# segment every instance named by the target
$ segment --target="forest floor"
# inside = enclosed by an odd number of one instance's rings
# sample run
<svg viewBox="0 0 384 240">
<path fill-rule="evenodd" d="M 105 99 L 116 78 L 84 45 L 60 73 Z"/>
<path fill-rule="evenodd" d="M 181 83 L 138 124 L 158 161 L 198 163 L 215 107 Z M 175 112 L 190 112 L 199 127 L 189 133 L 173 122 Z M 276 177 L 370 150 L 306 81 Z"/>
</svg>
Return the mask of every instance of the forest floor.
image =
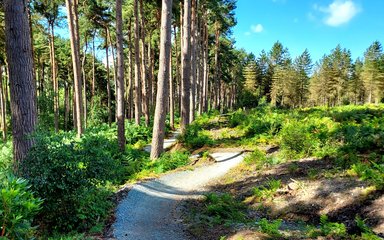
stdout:
<svg viewBox="0 0 384 240">
<path fill-rule="evenodd" d="M 336 167 L 333 161 L 328 158 L 318 158 L 312 157 L 278 163 L 272 163 L 261 167 L 256 164 L 241 163 L 227 174 L 214 182 L 208 190 L 210 194 L 204 199 L 194 199 L 185 204 L 188 213 L 184 220 L 193 239 L 359 239 L 381 239 L 384 235 L 384 198 L 383 191 L 377 189 L 369 183 L 350 176 L 346 171 Z M 237 129 L 227 127 L 222 122 L 221 127 L 209 129 L 207 133 L 217 144 L 212 147 L 237 146 L 240 133 Z M 268 159 L 273 159 L 281 152 L 278 145 L 259 145 L 250 148 L 257 148 L 266 153 Z M 211 151 L 208 147 L 196 151 Z M 362 233 L 362 228 L 367 228 L 366 232 Z"/>
<path fill-rule="evenodd" d="M 126 197 L 119 202 L 115 215 L 116 219 L 113 227 L 113 239 L 188 239 L 188 233 L 184 231 L 186 229 L 182 221 L 182 210 L 179 203 L 183 200 L 201 198 L 202 193 L 206 192 L 206 187 L 212 180 L 223 176 L 232 168 L 239 164 L 243 160 L 244 156 L 242 152 L 226 150 L 228 151 L 213 153 L 212 157 L 215 162 L 208 165 L 187 169 L 177 171 L 164 175 L 157 179 L 141 182 L 132 186 Z"/>
</svg>

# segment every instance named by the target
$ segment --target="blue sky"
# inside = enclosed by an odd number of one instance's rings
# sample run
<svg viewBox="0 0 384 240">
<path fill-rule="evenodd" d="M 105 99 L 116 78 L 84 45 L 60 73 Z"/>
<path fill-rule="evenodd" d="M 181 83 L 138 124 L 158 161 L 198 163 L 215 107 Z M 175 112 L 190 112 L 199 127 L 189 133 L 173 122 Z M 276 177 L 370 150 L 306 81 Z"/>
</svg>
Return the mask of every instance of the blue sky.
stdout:
<svg viewBox="0 0 384 240">
<path fill-rule="evenodd" d="M 237 24 L 233 31 L 237 48 L 243 48 L 249 52 L 253 52 L 257 57 L 263 48 L 268 52 L 271 48 L 274 42 L 278 40 L 288 49 L 293 58 L 299 55 L 307 48 L 311 54 L 313 62 L 319 60 L 323 55 L 328 53 L 339 44 L 344 48 L 351 50 L 352 58 L 362 57 L 365 51 L 373 41 L 377 40 L 384 44 L 384 0 L 238 0 L 236 12 Z"/>
</svg>

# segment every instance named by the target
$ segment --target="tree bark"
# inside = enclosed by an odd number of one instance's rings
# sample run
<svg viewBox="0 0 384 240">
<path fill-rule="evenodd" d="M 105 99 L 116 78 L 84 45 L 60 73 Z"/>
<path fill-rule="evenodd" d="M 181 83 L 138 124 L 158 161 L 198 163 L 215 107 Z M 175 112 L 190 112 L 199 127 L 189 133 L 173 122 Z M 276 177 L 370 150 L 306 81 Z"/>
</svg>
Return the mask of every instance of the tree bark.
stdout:
<svg viewBox="0 0 384 240">
<path fill-rule="evenodd" d="M 74 86 L 75 90 L 74 94 L 75 98 L 74 100 L 75 104 L 76 118 L 76 124 L 77 136 L 80 137 L 83 133 L 84 130 L 83 125 L 83 114 L 82 85 L 81 81 L 80 58 L 80 54 L 79 47 L 80 49 L 79 38 L 78 20 L 77 11 L 77 4 L 76 0 L 66 0 L 66 6 L 68 13 L 67 15 L 70 35 L 71 50 L 73 70 L 74 74 Z"/>
<path fill-rule="evenodd" d="M 213 107 L 214 109 L 218 109 L 220 106 L 220 88 L 219 69 L 219 56 L 220 38 L 219 40 L 220 34 L 219 27 L 219 23 L 216 22 L 215 25 L 215 63 L 214 82 L 214 87 L 215 91 L 214 92 L 214 98 Z"/>
<path fill-rule="evenodd" d="M 95 81 L 96 67 L 95 63 L 96 59 L 95 46 L 95 38 L 96 32 L 94 32 L 92 38 L 92 75 L 91 98 L 91 105 L 93 108 L 93 104 L 95 93 Z"/>
<path fill-rule="evenodd" d="M 191 0 L 184 0 L 184 6 L 183 29 L 183 34 L 182 53 L 181 57 L 182 65 L 182 83 L 181 81 L 182 86 L 181 107 L 181 122 L 180 126 L 182 134 L 183 132 L 184 134 L 189 123 L 190 98 L 190 81 L 191 61 L 190 52 L 191 18 Z"/>
<path fill-rule="evenodd" d="M 168 104 L 169 78 L 170 74 L 169 69 L 170 69 L 171 49 L 171 26 L 172 4 L 172 0 L 162 0 L 162 9 L 160 41 L 160 57 L 159 61 L 160 63 L 158 77 L 158 83 L 154 123 L 151 154 L 151 159 L 157 159 L 163 151 L 163 147 L 165 132 L 166 107 Z"/>
<path fill-rule="evenodd" d="M 85 65 L 87 50 L 88 47 L 87 36 L 85 36 L 85 46 L 83 56 L 81 63 L 82 80 L 83 84 L 83 103 L 84 109 L 83 107 L 84 113 L 84 128 L 87 128 L 87 110 L 88 112 L 87 105 L 87 85 L 85 69 Z"/>
<path fill-rule="evenodd" d="M 169 103 L 170 113 L 169 111 L 170 117 L 170 125 L 171 129 L 174 129 L 174 109 L 175 109 L 174 105 L 175 101 L 174 96 L 174 84 L 173 80 L 172 63 L 172 47 L 171 45 L 170 49 L 169 68 L 169 90 L 170 92 L 169 97 L 170 105 Z M 174 40 L 175 45 L 177 45 L 176 38 L 176 31 Z M 176 67 L 177 69 L 177 66 Z"/>
<path fill-rule="evenodd" d="M 142 64 L 141 62 L 142 72 L 142 86 L 143 110 L 145 118 L 145 122 L 146 126 L 149 126 L 150 118 L 149 104 L 148 87 L 148 76 L 147 59 L 145 43 L 145 21 L 143 8 L 144 8 L 143 4 L 143 0 L 140 0 L 140 6 L 141 32 L 140 36 L 141 48 L 141 56 Z"/>
<path fill-rule="evenodd" d="M 53 22 L 50 26 L 50 33 L 51 31 L 50 40 L 51 61 L 51 66 L 52 80 L 54 96 L 54 122 L 55 132 L 59 132 L 59 93 L 58 89 L 57 70 L 56 62 L 55 49 L 55 38 L 54 25 Z"/>
<path fill-rule="evenodd" d="M 194 121 L 195 113 L 195 103 L 196 91 L 195 93 L 196 87 L 196 62 L 197 64 L 196 57 L 196 25 L 197 21 L 196 16 L 196 10 L 197 4 L 196 0 L 192 0 L 191 8 L 191 48 L 191 55 L 191 68 L 190 79 L 191 83 L 190 90 L 190 100 L 189 123 L 193 122 Z"/>
<path fill-rule="evenodd" d="M 1 122 L 2 136 L 3 142 L 6 142 L 7 136 L 7 129 L 6 114 L 6 110 L 5 97 L 3 85 L 3 70 L 1 64 L 0 67 L 0 100 L 1 118 Z"/>
<path fill-rule="evenodd" d="M 68 126 L 70 111 L 70 104 L 69 97 L 70 92 L 69 83 L 67 82 L 65 82 L 64 97 L 64 105 L 65 109 L 64 120 L 64 129 L 67 130 L 68 130 Z"/>
<path fill-rule="evenodd" d="M 11 99 L 12 125 L 14 165 L 15 172 L 19 172 L 19 164 L 24 160 L 34 143 L 34 139 L 30 136 L 35 130 L 37 122 L 36 91 L 34 81 L 32 48 L 31 35 L 28 16 L 28 10 L 27 1 L 20 1 L 4 0 L 5 26 L 5 32 L 6 54 L 8 62 Z"/>
<path fill-rule="evenodd" d="M 118 142 L 120 151 L 125 152 L 125 125 L 124 120 L 125 122 L 124 99 L 125 93 L 124 70 L 124 53 L 123 44 L 122 13 L 122 0 L 116 0 L 116 23 L 117 45 L 117 78 L 116 85 L 117 91 L 116 95 L 117 105 L 117 122 Z"/>
<path fill-rule="evenodd" d="M 108 123 L 110 127 L 112 123 L 112 114 L 111 97 L 111 93 L 110 78 L 110 74 L 109 57 L 109 47 L 108 40 L 107 38 L 105 39 L 106 43 L 106 62 L 107 80 L 107 98 L 108 116 Z M 106 28 L 106 34 L 108 30 Z"/>
<path fill-rule="evenodd" d="M 135 95 L 134 99 L 135 105 L 135 123 L 140 126 L 140 119 L 142 114 L 141 99 L 141 78 L 140 59 L 139 40 L 140 36 L 139 31 L 138 7 L 138 0 L 134 0 L 134 19 L 135 17 L 134 26 L 135 34 L 134 38 L 135 52 L 135 84 L 134 91 Z"/>
</svg>

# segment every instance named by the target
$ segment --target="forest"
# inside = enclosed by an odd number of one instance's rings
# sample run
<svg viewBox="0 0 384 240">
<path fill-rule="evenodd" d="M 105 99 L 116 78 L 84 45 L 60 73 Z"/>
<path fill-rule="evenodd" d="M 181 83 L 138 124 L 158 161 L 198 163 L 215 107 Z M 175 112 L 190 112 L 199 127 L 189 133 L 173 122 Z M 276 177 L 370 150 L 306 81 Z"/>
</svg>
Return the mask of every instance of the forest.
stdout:
<svg viewBox="0 0 384 240">
<path fill-rule="evenodd" d="M 358 59 L 352 59 L 351 51 L 338 45 L 316 62 L 312 59 L 310 51 L 306 49 L 298 56 L 291 56 L 289 48 L 279 41 L 257 55 L 237 47 L 233 31 L 236 24 L 236 0 L 156 0 L 30 0 L 26 1 L 2 0 L 0 10 L 0 118 L 2 136 L 0 142 L 0 239 L 381 239 L 384 235 L 383 195 L 384 181 L 384 93 L 384 55 L 381 43 L 375 40 Z M 161 237 L 162 231 L 169 231 L 169 226 L 164 222 L 156 238 L 134 228 L 132 235 L 119 236 L 119 207 L 143 184 L 149 188 L 154 181 L 185 172 L 198 171 L 222 164 L 214 155 L 222 152 L 236 155 L 228 159 L 228 164 L 239 155 L 242 160 L 229 168 L 214 182 L 204 183 L 204 191 L 199 198 L 183 198 L 182 221 L 187 232 Z M 203 186 L 197 185 L 182 193 L 168 186 L 164 193 L 187 195 Z M 148 218 L 146 211 L 132 207 L 132 214 Z M 160 195 L 173 206 L 175 200 Z M 183 185 L 175 176 L 175 186 Z M 172 147 L 164 147 L 172 139 Z M 128 214 L 125 219 L 136 218 Z"/>
</svg>

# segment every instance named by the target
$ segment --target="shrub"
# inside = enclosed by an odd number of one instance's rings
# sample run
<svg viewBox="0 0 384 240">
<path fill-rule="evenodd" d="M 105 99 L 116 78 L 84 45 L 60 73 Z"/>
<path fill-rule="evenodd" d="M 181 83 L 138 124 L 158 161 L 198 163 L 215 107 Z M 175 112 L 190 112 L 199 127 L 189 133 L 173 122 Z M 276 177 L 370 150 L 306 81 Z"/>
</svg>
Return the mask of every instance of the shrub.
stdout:
<svg viewBox="0 0 384 240">
<path fill-rule="evenodd" d="M 271 179 L 273 180 L 269 180 L 262 186 L 254 187 L 253 190 L 253 194 L 256 198 L 258 201 L 267 200 L 272 200 L 277 191 L 281 186 L 281 181 L 279 180 Z"/>
<path fill-rule="evenodd" d="M 189 153 L 185 151 L 177 151 L 175 152 L 167 152 L 163 153 L 159 159 L 152 162 L 150 167 L 153 168 L 156 173 L 161 173 L 178 168 L 179 167 L 187 165 L 189 162 Z"/>
<path fill-rule="evenodd" d="M 198 125 L 193 123 L 189 125 L 188 126 L 185 133 L 184 134 L 180 136 L 179 140 L 185 144 L 191 149 L 196 149 L 202 147 L 206 145 L 210 145 L 214 142 L 207 135 L 203 133 L 201 127 Z"/>
<path fill-rule="evenodd" d="M 0 175 L 2 171 L 6 172 L 11 170 L 12 160 L 13 155 L 12 150 L 12 142 L 10 141 L 9 141 L 1 146 L 0 144 Z"/>
<path fill-rule="evenodd" d="M 242 203 L 237 201 L 229 194 L 223 194 L 219 195 L 215 193 L 210 193 L 205 196 L 205 208 L 202 213 L 209 217 L 209 223 L 218 224 L 229 224 L 233 222 L 242 222 L 246 220 L 246 216 L 244 212 L 246 206 Z"/>
<path fill-rule="evenodd" d="M 23 176 L 29 180 L 32 185 L 32 189 L 45 201 L 39 218 L 41 225 L 49 231 L 53 230 L 61 232 L 75 231 L 79 230 L 83 231 L 100 222 L 103 221 L 111 205 L 106 203 L 107 199 L 111 192 L 102 187 L 109 182 L 113 182 L 117 183 L 121 181 L 123 168 L 121 164 L 117 141 L 108 138 L 108 133 L 98 132 L 89 132 L 80 139 L 76 138 L 73 133 L 47 134 L 38 134 L 36 137 L 36 144 L 31 150 L 29 155 L 21 167 Z"/>
<path fill-rule="evenodd" d="M 0 177 L 0 239 L 17 239 L 32 239 L 33 237 L 35 228 L 31 226 L 34 217 L 40 209 L 42 201 L 34 196 L 26 180 L 16 177 L 11 174 L 2 174 Z"/>
<path fill-rule="evenodd" d="M 347 233 L 345 225 L 343 223 L 331 222 L 329 221 L 327 216 L 326 215 L 322 215 L 321 217 L 320 215 L 320 229 L 323 236 L 332 237 L 343 237 L 347 236 Z"/>
<path fill-rule="evenodd" d="M 283 220 L 279 219 L 273 221 L 269 221 L 265 218 L 262 218 L 257 224 L 262 232 L 274 237 L 279 237 L 281 236 L 281 232 L 280 234 L 279 229 L 282 223 L 282 221 Z"/>
<path fill-rule="evenodd" d="M 267 161 L 267 157 L 265 153 L 265 152 L 262 151 L 258 149 L 257 149 L 252 152 L 252 153 L 247 155 L 244 159 L 244 161 L 245 163 L 250 165 L 254 164 L 258 166 L 258 167 L 262 167 L 266 162 Z"/>
<path fill-rule="evenodd" d="M 152 129 L 148 127 L 142 125 L 138 125 L 132 122 L 128 122 L 126 123 L 125 132 L 126 140 L 127 144 L 133 145 L 134 144 L 141 140 L 142 141 L 147 142 L 145 143 L 149 142 L 152 137 Z"/>
</svg>

